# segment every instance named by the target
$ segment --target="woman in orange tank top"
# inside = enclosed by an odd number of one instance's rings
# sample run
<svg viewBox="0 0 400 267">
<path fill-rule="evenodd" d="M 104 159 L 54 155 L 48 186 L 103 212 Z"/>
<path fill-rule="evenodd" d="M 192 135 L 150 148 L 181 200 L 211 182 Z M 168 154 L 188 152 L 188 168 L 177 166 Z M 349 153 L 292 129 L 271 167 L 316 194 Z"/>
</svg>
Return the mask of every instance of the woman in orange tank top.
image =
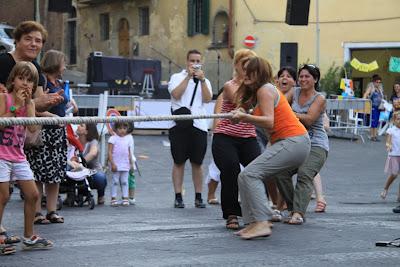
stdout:
<svg viewBox="0 0 400 267">
<path fill-rule="evenodd" d="M 253 57 L 244 66 L 246 74 L 243 84 L 238 90 L 236 96 L 236 101 L 239 108 L 233 112 L 232 122 L 248 122 L 265 129 L 270 136 L 272 145 L 262 154 L 253 161 L 239 174 L 238 181 L 241 200 L 243 220 L 249 226 L 236 233 L 244 239 L 249 239 L 271 235 L 271 230 L 269 220 L 272 214 L 271 208 L 268 206 L 263 181 L 271 179 L 279 173 L 299 167 L 308 156 L 310 149 L 310 141 L 306 130 L 296 117 L 283 94 L 272 84 L 272 69 L 268 61 L 260 57 Z"/>
</svg>

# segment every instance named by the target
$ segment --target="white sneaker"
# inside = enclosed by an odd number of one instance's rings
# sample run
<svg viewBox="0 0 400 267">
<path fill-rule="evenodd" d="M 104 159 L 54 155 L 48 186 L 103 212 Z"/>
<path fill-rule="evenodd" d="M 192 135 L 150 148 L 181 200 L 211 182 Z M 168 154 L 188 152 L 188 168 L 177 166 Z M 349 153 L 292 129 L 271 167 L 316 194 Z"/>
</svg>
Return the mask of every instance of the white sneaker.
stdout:
<svg viewBox="0 0 400 267">
<path fill-rule="evenodd" d="M 129 204 L 134 205 L 136 201 L 135 198 L 129 198 Z"/>
</svg>

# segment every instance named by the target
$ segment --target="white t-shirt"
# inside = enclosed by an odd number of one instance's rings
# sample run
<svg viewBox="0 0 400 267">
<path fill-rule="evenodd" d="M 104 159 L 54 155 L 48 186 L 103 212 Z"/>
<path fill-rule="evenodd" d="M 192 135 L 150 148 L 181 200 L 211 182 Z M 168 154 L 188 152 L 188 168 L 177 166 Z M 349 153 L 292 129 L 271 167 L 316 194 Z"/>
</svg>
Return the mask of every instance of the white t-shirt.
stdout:
<svg viewBox="0 0 400 267">
<path fill-rule="evenodd" d="M 192 78 L 188 83 L 188 85 L 185 91 L 182 96 L 179 100 L 175 99 L 171 96 L 171 101 L 172 109 L 175 110 L 181 107 L 185 107 L 189 108 L 191 100 L 195 87 L 195 83 Z M 194 99 L 191 109 L 192 115 L 206 115 L 207 113 L 204 104 L 202 100 L 202 95 L 201 82 L 199 82 Z M 186 70 L 182 70 L 180 73 L 176 73 L 171 76 L 168 86 L 169 94 L 186 78 L 188 74 Z M 207 132 L 208 128 L 208 124 L 207 120 L 203 119 L 194 119 L 194 127 Z M 210 81 L 206 79 L 206 84 L 211 95 L 212 93 L 212 89 Z M 175 122 L 171 121 L 171 127 L 175 126 Z"/>
<path fill-rule="evenodd" d="M 113 149 L 112 154 L 113 160 L 116 166 L 118 171 L 129 171 L 130 169 L 129 150 L 130 152 L 131 147 L 133 147 L 133 139 L 132 135 L 128 134 L 127 136 L 121 137 L 117 135 L 113 135 L 109 138 L 108 143 L 113 144 Z"/>
<path fill-rule="evenodd" d="M 387 154 L 390 156 L 400 156 L 400 128 L 397 127 L 393 125 L 393 126 L 388 129 L 386 133 L 391 135 L 392 145 L 392 151 L 391 151 Z"/>
</svg>

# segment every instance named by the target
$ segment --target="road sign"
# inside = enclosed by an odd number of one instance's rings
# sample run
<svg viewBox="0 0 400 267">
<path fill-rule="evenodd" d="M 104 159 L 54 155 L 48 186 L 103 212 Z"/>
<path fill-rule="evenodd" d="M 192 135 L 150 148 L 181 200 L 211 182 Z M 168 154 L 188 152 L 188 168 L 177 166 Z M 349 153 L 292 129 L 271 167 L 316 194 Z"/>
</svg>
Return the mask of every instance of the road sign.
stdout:
<svg viewBox="0 0 400 267">
<path fill-rule="evenodd" d="M 250 49 L 254 48 L 256 44 L 256 39 L 253 35 L 249 35 L 247 36 L 246 36 L 243 42 L 246 47 Z"/>
</svg>

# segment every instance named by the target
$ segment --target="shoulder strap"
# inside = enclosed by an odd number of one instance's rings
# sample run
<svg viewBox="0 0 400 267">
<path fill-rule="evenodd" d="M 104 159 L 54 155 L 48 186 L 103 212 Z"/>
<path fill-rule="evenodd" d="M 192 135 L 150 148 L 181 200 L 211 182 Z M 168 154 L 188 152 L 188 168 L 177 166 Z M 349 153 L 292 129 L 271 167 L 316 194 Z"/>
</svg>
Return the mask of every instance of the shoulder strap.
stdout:
<svg viewBox="0 0 400 267">
<path fill-rule="evenodd" d="M 194 99 L 197 89 L 199 82 L 199 80 L 197 80 L 195 84 L 195 86 L 191 100 L 189 108 L 192 107 L 194 100 Z"/>
</svg>

